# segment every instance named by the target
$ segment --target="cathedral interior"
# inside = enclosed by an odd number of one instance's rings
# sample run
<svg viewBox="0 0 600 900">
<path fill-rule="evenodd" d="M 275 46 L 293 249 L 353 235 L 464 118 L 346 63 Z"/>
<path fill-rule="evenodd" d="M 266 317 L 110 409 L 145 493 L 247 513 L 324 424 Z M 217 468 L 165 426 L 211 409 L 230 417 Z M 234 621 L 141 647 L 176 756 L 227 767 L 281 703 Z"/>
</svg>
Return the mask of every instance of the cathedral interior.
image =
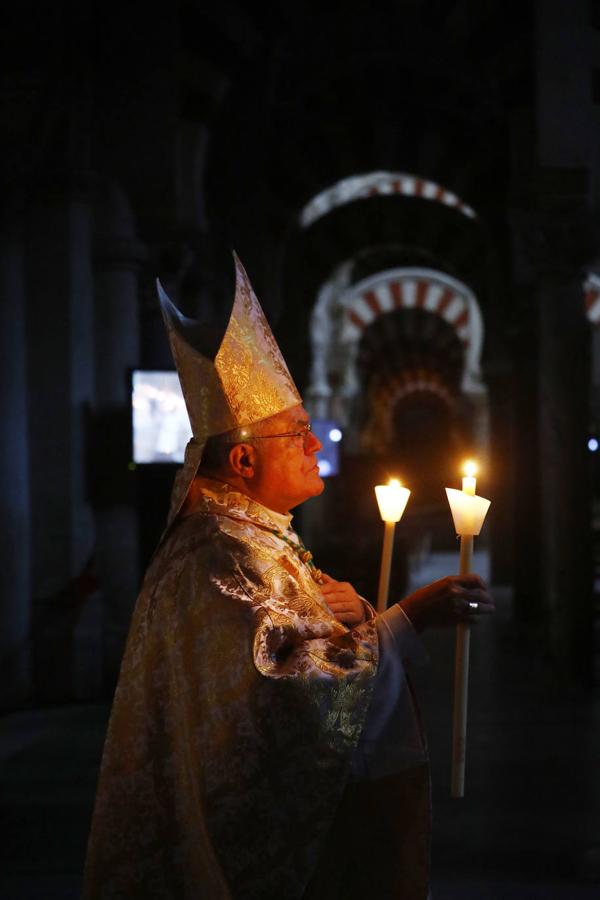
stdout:
<svg viewBox="0 0 600 900">
<path fill-rule="evenodd" d="M 3 514 L 0 577 L 2 898 L 77 898 L 106 720 L 140 580 L 165 523 L 180 434 L 163 418 L 148 456 L 135 447 L 136 410 L 154 416 L 160 386 L 135 399 L 136 377 L 174 370 L 155 292 L 157 276 L 179 307 L 213 333 L 224 331 L 233 298 L 232 248 L 239 254 L 324 444 L 326 492 L 298 510 L 294 520 L 320 566 L 375 598 L 383 533 L 373 486 L 396 476 L 413 492 L 395 536 L 392 595 L 456 570 L 459 555 L 444 488 L 459 487 L 463 459 L 473 456 L 479 463 L 478 492 L 493 501 L 474 555 L 496 598 L 498 614 L 473 633 L 467 788 L 465 800 L 450 800 L 448 790 L 454 645 L 450 632 L 425 637 L 432 663 L 416 680 L 431 745 L 434 791 L 433 898 L 592 898 L 600 891 L 600 694 L 600 3 L 595 0 L 349 0 L 344 4 L 186 0 L 155 6 L 137 0 L 43 4 L 25 0 L 4 10 L 0 86 L 2 213 L 0 245 L 1 491 Z"/>
</svg>

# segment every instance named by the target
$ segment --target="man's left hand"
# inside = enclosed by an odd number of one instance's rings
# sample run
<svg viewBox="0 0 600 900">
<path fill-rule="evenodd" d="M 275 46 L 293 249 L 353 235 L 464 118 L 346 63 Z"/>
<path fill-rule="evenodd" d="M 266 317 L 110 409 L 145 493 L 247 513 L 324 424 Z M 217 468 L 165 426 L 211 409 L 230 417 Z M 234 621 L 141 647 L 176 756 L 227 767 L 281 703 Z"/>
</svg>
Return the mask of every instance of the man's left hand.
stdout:
<svg viewBox="0 0 600 900">
<path fill-rule="evenodd" d="M 321 591 L 324 598 L 337 620 L 348 626 L 355 626 L 365 621 L 365 610 L 363 602 L 350 583 L 337 581 L 326 574 L 322 573 L 323 582 L 321 586 Z"/>
</svg>

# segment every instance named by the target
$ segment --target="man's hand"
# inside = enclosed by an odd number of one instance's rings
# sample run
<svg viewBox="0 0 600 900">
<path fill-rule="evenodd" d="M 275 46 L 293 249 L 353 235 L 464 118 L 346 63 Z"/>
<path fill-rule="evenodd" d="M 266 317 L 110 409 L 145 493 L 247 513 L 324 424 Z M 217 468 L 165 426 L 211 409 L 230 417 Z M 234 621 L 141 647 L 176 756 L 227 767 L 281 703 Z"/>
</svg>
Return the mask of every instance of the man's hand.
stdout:
<svg viewBox="0 0 600 900">
<path fill-rule="evenodd" d="M 473 574 L 459 576 L 448 576 L 424 587 L 419 589 L 399 603 L 417 631 L 421 631 L 428 627 L 451 626 L 460 623 L 473 624 L 479 616 L 495 612 L 495 603 L 481 578 Z"/>
<path fill-rule="evenodd" d="M 322 573 L 323 582 L 321 586 L 321 591 L 324 598 L 337 620 L 348 626 L 355 626 L 365 621 L 365 611 L 363 602 L 350 583 L 337 581 L 326 574 Z"/>
</svg>

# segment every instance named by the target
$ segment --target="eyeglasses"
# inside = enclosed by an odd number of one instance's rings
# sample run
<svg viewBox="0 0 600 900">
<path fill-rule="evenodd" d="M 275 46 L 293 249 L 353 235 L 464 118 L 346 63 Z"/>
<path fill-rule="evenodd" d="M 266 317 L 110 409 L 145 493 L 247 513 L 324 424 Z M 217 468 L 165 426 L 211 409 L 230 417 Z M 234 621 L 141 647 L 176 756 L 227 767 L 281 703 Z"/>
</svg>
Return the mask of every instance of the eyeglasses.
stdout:
<svg viewBox="0 0 600 900">
<path fill-rule="evenodd" d="M 245 441 L 287 437 L 301 437 L 305 446 L 309 435 L 312 435 L 312 423 L 308 422 L 301 430 L 265 435 L 245 435 L 239 440 L 235 441 L 235 443 L 242 443 Z"/>
<path fill-rule="evenodd" d="M 250 436 L 248 439 L 257 440 L 286 437 L 301 437 L 304 444 L 310 434 L 312 434 L 312 423 L 308 423 L 300 430 L 292 432 L 287 432 L 274 434 Z"/>
</svg>

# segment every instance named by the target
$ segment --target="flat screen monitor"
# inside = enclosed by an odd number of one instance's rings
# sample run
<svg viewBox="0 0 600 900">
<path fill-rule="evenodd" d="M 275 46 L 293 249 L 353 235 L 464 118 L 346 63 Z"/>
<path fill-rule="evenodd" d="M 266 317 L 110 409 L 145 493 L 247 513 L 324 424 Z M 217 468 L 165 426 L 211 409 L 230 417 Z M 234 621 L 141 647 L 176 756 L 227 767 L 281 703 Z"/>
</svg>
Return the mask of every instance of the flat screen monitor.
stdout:
<svg viewBox="0 0 600 900">
<path fill-rule="evenodd" d="M 165 463 L 178 464 L 183 463 L 185 447 L 192 434 L 188 416 L 178 377 L 175 371 L 142 370 L 138 369 L 132 372 L 132 405 L 133 461 L 137 464 Z"/>
</svg>

